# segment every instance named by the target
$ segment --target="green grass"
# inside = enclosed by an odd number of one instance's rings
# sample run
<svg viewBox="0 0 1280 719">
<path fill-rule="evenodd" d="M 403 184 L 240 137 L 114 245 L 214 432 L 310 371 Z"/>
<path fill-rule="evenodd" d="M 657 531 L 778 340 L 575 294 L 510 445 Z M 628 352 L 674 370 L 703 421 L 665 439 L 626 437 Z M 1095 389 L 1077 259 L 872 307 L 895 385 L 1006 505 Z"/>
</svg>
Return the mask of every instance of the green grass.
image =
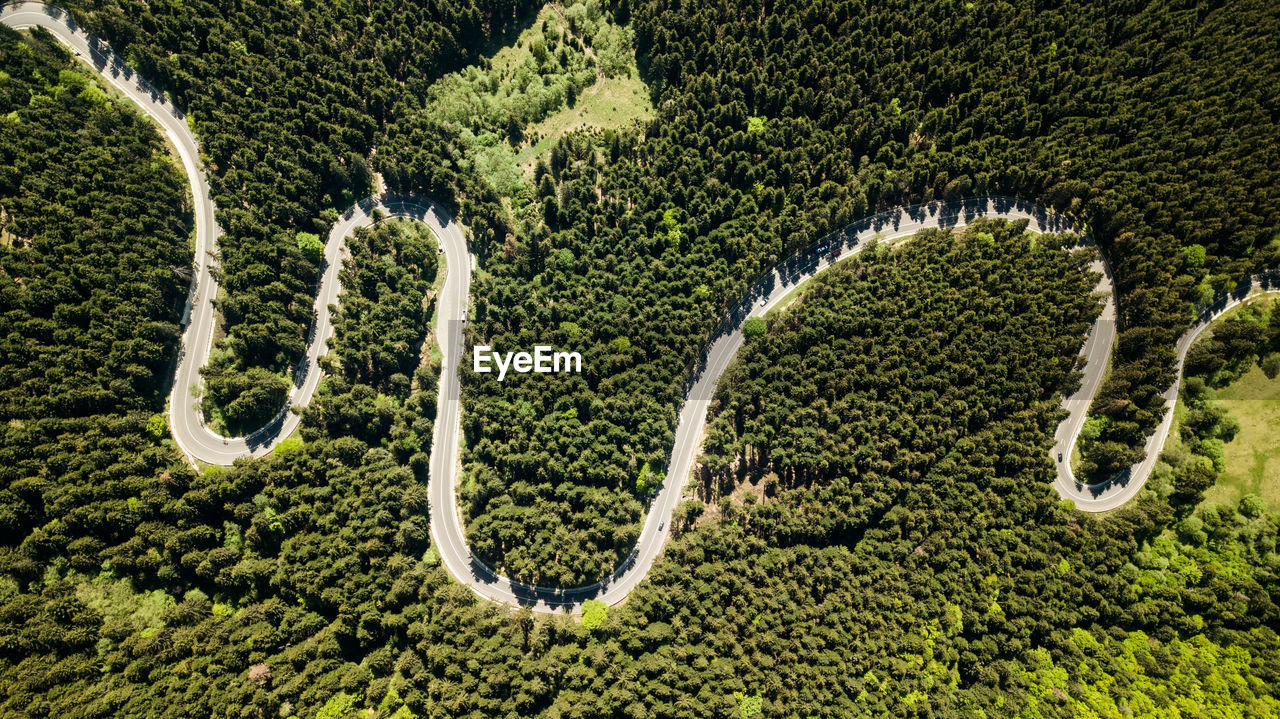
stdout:
<svg viewBox="0 0 1280 719">
<path fill-rule="evenodd" d="M 1280 375 L 1270 380 L 1256 364 L 1237 380 L 1216 392 L 1217 398 L 1240 422 L 1240 433 L 1225 446 L 1225 467 L 1216 484 L 1205 492 L 1204 502 L 1235 505 L 1246 494 L 1257 494 L 1273 509 L 1280 509 Z"/>
<path fill-rule="evenodd" d="M 1280 376 L 1269 380 L 1255 362 L 1246 372 L 1233 382 L 1214 391 L 1214 397 L 1240 422 L 1240 431 L 1233 440 L 1225 444 L 1224 452 L 1225 466 L 1214 486 L 1206 491 L 1201 504 L 1237 504 L 1241 498 L 1249 494 L 1260 495 L 1271 509 L 1280 510 Z M 1225 313 L 1197 338 L 1197 343 L 1212 336 L 1213 327 L 1239 314 L 1249 308 L 1260 310 L 1265 323 L 1272 307 L 1273 297 L 1256 297 Z M 1178 430 L 1187 412 L 1181 393 L 1175 408 L 1175 419 L 1164 449 L 1178 449 L 1182 444 Z"/>
<path fill-rule="evenodd" d="M 304 441 L 300 435 L 300 424 L 289 436 L 283 439 L 273 448 L 272 453 L 275 456 L 285 458 L 300 448 L 304 445 Z"/>
<path fill-rule="evenodd" d="M 465 150 L 459 168 L 483 175 L 504 199 L 531 194 L 531 176 L 538 159 L 548 159 L 552 146 L 563 136 L 578 131 L 630 128 L 653 115 L 648 89 L 640 79 L 634 56 L 634 36 L 630 27 L 614 22 L 599 0 L 546 4 L 523 32 L 501 38 L 505 45 L 493 48 L 484 61 L 443 77 L 430 87 L 421 110 L 439 123 L 455 128 Z M 521 128 L 519 136 L 510 135 L 513 123 Z"/>
<path fill-rule="evenodd" d="M 443 288 L 447 272 L 447 263 L 444 253 L 437 253 L 437 259 L 438 263 L 435 280 L 432 286 L 431 293 L 435 300 L 432 304 L 432 312 L 427 324 L 427 336 L 424 341 L 429 345 L 428 354 L 429 361 L 437 366 L 441 364 L 443 357 L 439 344 L 436 340 L 436 330 L 439 316 L 438 299 Z"/>
<path fill-rule="evenodd" d="M 624 77 L 601 78 L 582 92 L 574 107 L 566 107 L 530 127 L 527 135 L 538 138 L 533 144 L 525 144 L 517 154 L 516 161 L 526 175 L 531 175 L 538 159 L 548 159 L 552 147 L 562 136 L 581 130 L 622 129 L 638 125 L 652 118 L 653 110 L 647 87 L 634 73 Z"/>
</svg>

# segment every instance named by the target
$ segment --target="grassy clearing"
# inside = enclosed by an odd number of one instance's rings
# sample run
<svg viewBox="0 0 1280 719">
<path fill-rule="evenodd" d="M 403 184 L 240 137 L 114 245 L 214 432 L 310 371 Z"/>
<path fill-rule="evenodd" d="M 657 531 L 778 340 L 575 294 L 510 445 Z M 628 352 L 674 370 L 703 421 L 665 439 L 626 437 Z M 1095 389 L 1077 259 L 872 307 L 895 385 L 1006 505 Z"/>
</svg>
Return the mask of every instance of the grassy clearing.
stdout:
<svg viewBox="0 0 1280 719">
<path fill-rule="evenodd" d="M 619 25 L 599 0 L 578 0 L 567 4 L 550 3 L 542 8 L 525 29 L 477 64 L 441 78 L 430 89 L 419 110 L 435 122 L 456 129 L 465 149 L 459 168 L 484 176 L 512 207 L 524 207 L 532 193 L 532 174 L 538 160 L 548 158 L 556 141 L 567 134 L 582 131 L 631 128 L 653 115 L 648 90 L 639 77 L 634 55 L 634 33 L 629 25 Z"/>
<path fill-rule="evenodd" d="M 1217 391 L 1218 399 L 1240 423 L 1240 430 L 1235 439 L 1225 445 L 1225 468 L 1215 485 L 1205 492 L 1204 503 L 1236 504 L 1246 494 L 1257 494 L 1273 509 L 1280 510 L 1280 375 L 1270 380 L 1256 364 L 1235 382 Z"/>
<path fill-rule="evenodd" d="M 531 127 L 529 133 L 536 141 L 524 144 L 516 156 L 516 162 L 524 175 L 531 177 L 538 159 L 546 159 L 556 141 L 569 133 L 585 130 L 619 129 L 638 126 L 653 117 L 653 110 L 647 87 L 637 76 L 602 78 L 584 91 L 573 107 L 566 107 Z"/>
<path fill-rule="evenodd" d="M 436 338 L 436 331 L 439 319 L 438 297 L 443 288 L 448 269 L 445 254 L 437 253 L 437 267 L 435 279 L 428 297 L 432 305 L 431 315 L 428 321 L 427 334 L 424 340 L 425 354 L 422 360 L 423 364 L 429 363 L 438 367 L 442 362 L 443 356 Z"/>
<path fill-rule="evenodd" d="M 794 303 L 800 299 L 807 290 L 812 282 L 812 278 L 802 282 L 794 287 L 772 308 L 766 312 L 766 318 L 771 318 L 781 313 Z"/>
<path fill-rule="evenodd" d="M 1228 384 L 1213 391 L 1213 401 L 1222 406 L 1239 422 L 1240 430 L 1223 448 L 1223 469 L 1214 485 L 1205 491 L 1201 506 L 1212 504 L 1237 505 L 1244 496 L 1251 494 L 1259 495 L 1272 510 L 1280 510 L 1280 375 L 1269 379 L 1256 362 L 1250 362 L 1247 370 Z M 1271 297 L 1256 297 L 1225 313 L 1197 338 L 1197 345 L 1213 336 L 1214 329 L 1246 312 L 1257 314 L 1264 325 L 1268 322 L 1276 300 Z M 1174 422 L 1165 446 L 1166 451 L 1176 451 L 1183 447 L 1179 429 L 1190 411 L 1184 403 L 1185 381 L 1176 405 Z"/>
<path fill-rule="evenodd" d="M 277 457 L 283 458 L 287 457 L 303 446 L 305 442 L 301 436 L 301 424 L 286 437 L 279 442 L 272 450 L 272 454 Z"/>
</svg>

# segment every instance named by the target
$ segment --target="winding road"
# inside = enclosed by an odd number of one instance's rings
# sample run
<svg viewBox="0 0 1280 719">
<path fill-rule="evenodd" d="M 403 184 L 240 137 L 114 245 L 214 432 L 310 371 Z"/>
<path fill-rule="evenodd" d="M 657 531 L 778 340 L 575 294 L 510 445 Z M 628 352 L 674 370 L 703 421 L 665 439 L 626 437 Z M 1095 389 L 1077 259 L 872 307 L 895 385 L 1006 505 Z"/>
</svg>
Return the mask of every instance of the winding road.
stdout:
<svg viewBox="0 0 1280 719">
<path fill-rule="evenodd" d="M 1030 231 L 1079 234 L 1085 244 L 1088 237 L 1066 217 L 1017 199 L 994 197 L 913 206 L 869 217 L 824 238 L 784 262 L 754 284 L 748 294 L 720 324 L 700 363 L 691 371 L 664 482 L 653 499 L 635 549 L 610 577 L 593 585 L 566 589 L 534 586 L 505 579 L 475 556 L 467 545 L 455 489 L 459 464 L 461 410 L 458 369 L 465 353 L 464 334 L 472 261 L 461 227 L 444 209 L 427 199 L 388 195 L 363 200 L 342 216 L 329 233 L 318 283 L 314 322 L 304 358 L 299 362 L 287 406 L 267 425 L 247 437 L 223 437 L 204 424 L 196 394 L 201 383 L 199 369 L 207 362 L 213 341 L 218 228 L 197 142 L 180 110 L 131 70 L 106 44 L 85 34 L 66 11 L 40 3 L 22 2 L 0 9 L 0 22 L 15 29 L 43 27 L 160 125 L 178 153 L 189 180 L 195 210 L 194 275 L 183 318 L 184 331 L 168 409 L 172 437 L 190 460 L 228 466 L 237 458 L 262 456 L 295 430 L 301 418 L 290 408 L 308 405 L 322 377 L 318 363 L 333 332 L 329 310 L 341 294 L 337 275 L 347 254 L 345 240 L 356 228 L 374 224 L 375 211 L 425 222 L 437 237 L 448 266 L 438 301 L 436 334 L 443 357 L 429 474 L 430 530 L 436 547 L 450 574 L 485 599 L 544 612 L 580 612 L 587 598 L 615 605 L 643 580 L 664 546 L 672 517 L 697 458 L 701 433 L 716 384 L 743 342 L 742 323 L 775 307 L 794 287 L 870 245 L 870 240 L 893 241 L 929 228 L 958 228 L 980 218 L 1027 220 Z M 1057 466 L 1056 491 L 1084 511 L 1114 510 L 1135 496 L 1149 477 L 1172 424 L 1171 410 L 1147 442 L 1147 458 L 1110 482 L 1088 485 L 1077 481 L 1070 471 L 1070 456 L 1106 369 L 1116 333 L 1114 285 L 1101 258 L 1093 266 L 1099 277 L 1097 293 L 1104 306 L 1081 351 L 1082 381 L 1079 390 L 1062 402 L 1069 415 L 1058 427 L 1050 456 Z M 1194 339 L 1212 320 L 1251 295 L 1280 291 L 1280 274 L 1253 277 L 1202 310 L 1196 323 L 1177 343 L 1178 379 L 1164 395 L 1168 408 L 1176 401 L 1184 358 Z"/>
</svg>

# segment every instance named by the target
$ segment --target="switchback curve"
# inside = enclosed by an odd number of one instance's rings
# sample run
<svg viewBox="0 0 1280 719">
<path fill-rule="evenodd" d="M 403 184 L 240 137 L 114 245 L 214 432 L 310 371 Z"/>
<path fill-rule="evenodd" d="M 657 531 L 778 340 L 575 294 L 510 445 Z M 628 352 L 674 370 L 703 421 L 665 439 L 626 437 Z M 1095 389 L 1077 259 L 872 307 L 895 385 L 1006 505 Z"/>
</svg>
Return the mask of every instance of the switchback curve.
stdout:
<svg viewBox="0 0 1280 719">
<path fill-rule="evenodd" d="M 635 549 L 610 577 L 591 585 L 567 589 L 527 585 L 502 577 L 472 553 L 466 542 L 456 498 L 460 434 L 459 367 L 464 351 L 463 333 L 472 259 L 460 226 L 439 206 L 423 197 L 381 196 L 360 201 L 335 224 L 326 243 L 315 305 L 315 322 L 286 407 L 266 426 L 245 438 L 222 437 L 204 425 L 193 391 L 212 346 L 216 281 L 212 273 L 219 231 L 196 141 L 181 111 L 130 69 L 106 44 L 85 34 L 66 11 L 42 3 L 22 2 L 3 6 L 0 22 L 16 29 L 44 27 L 159 124 L 175 147 L 191 184 L 196 219 L 195 272 L 183 319 L 186 325 L 169 405 L 170 428 L 179 447 L 191 459 L 225 466 L 240 457 L 264 455 L 295 429 L 301 419 L 289 407 L 308 405 L 322 377 L 318 365 L 333 331 L 329 309 L 339 297 L 338 271 L 346 254 L 345 239 L 357 227 L 373 225 L 375 211 L 425 222 L 437 236 L 449 267 L 438 303 L 437 337 L 443 356 L 429 482 L 431 536 L 449 572 L 483 598 L 536 611 L 581 611 L 583 601 L 594 598 L 611 605 L 622 601 L 647 574 L 666 540 L 669 522 L 697 456 L 699 436 L 716 383 L 743 342 L 742 323 L 771 309 L 795 286 L 833 265 L 832 250 L 843 249 L 838 261 L 854 256 L 874 238 L 890 242 L 929 228 L 959 228 L 979 218 L 1025 219 L 1033 231 L 1083 233 L 1068 219 L 1021 200 L 993 197 L 912 206 L 866 218 L 817 242 L 788 259 L 756 283 L 746 298 L 723 320 L 688 383 L 664 482 L 653 500 Z M 1100 259 L 1094 266 L 1100 277 L 1098 291 L 1106 303 L 1081 352 L 1084 375 L 1080 389 L 1062 402 L 1069 415 L 1059 426 L 1051 456 L 1061 452 L 1055 489 L 1083 511 L 1104 511 L 1123 505 L 1139 491 L 1149 476 L 1172 423 L 1171 410 L 1147 442 L 1147 458 L 1116 479 L 1095 486 L 1081 483 L 1071 474 L 1069 457 L 1102 378 L 1115 336 L 1115 298 L 1109 271 Z M 1185 355 L 1195 338 L 1215 318 L 1253 294 L 1280 291 L 1280 274 L 1269 273 L 1251 278 L 1200 311 L 1199 320 L 1178 342 L 1177 380 L 1165 394 L 1168 409 L 1176 398 Z"/>
</svg>

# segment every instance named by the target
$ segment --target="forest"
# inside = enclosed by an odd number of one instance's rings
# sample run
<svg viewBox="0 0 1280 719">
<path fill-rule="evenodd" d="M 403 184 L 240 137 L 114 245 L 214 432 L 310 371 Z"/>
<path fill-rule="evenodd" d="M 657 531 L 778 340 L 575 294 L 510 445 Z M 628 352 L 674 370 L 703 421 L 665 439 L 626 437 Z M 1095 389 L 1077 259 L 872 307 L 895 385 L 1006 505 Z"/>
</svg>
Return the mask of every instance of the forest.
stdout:
<svg viewBox="0 0 1280 719">
<path fill-rule="evenodd" d="M 164 444 L 168 433 L 163 408 L 178 338 L 181 309 L 190 277 L 192 217 L 184 178 L 149 121 L 106 92 L 46 34 L 23 40 L 6 27 L 0 30 L 0 232 L 0 485 L 0 506 L 5 572 L 23 580 L 40 577 L 52 561 L 97 570 L 113 547 L 132 541 L 141 521 L 134 509 L 141 495 L 164 489 L 156 478 L 178 459 Z"/>
<path fill-rule="evenodd" d="M 639 68 L 657 99 L 658 115 L 640 134 L 604 132 L 565 137 L 535 174 L 542 212 L 522 211 L 499 193 L 470 195 L 461 208 L 487 276 L 473 287 L 476 344 L 574 343 L 597 374 L 566 382 L 467 382 L 469 539 L 487 560 L 519 578 L 581 584 L 599 577 L 629 552 L 647 490 L 661 474 L 682 389 L 711 330 L 752 280 L 790 252 L 872 211 L 912 201 L 994 192 L 1034 198 L 1083 221 L 1101 244 L 1118 282 L 1121 331 L 1112 369 L 1093 409 L 1112 460 L 1097 476 L 1136 460 L 1172 381 L 1172 344 L 1191 318 L 1191 305 L 1255 268 L 1280 264 L 1280 216 L 1274 201 L 1278 107 L 1266 79 L 1280 76 L 1277 54 L 1239 27 L 1277 28 L 1275 8 L 1262 2 L 1147 4 L 994 5 L 979 12 L 961 3 L 775 3 L 742 12 L 738 3 L 632 3 L 614 10 L 635 28 Z M 440 175 L 420 148 L 424 137 L 447 137 L 448 127 L 418 113 L 391 123 L 377 163 L 403 189 L 433 190 Z"/>
<path fill-rule="evenodd" d="M 1260 0 L 1147 4 L 1120 1 L 1047 7 L 899 1 L 875 8 L 857 0 L 769 4 L 629 2 L 571 4 L 549 25 L 530 3 L 369 3 L 369 13 L 264 1 L 235 6 L 77 0 L 71 8 L 187 110 L 209 156 L 221 227 L 225 333 L 205 380 L 210 419 L 248 427 L 278 411 L 283 382 L 306 337 L 315 267 L 299 248 L 299 233 L 323 234 L 338 212 L 371 187 L 375 169 L 394 190 L 424 193 L 457 211 L 485 272 L 472 290 L 476 313 L 470 341 L 496 346 L 571 341 L 598 373 L 573 384 L 466 382 L 469 537 L 491 563 L 520 578 L 577 585 L 601 576 L 628 552 L 649 489 L 662 474 L 682 388 L 712 327 L 752 280 L 791 251 L 870 212 L 912 201 L 990 193 L 1024 196 L 1072 214 L 1091 227 L 1118 278 L 1121 334 L 1112 371 L 1093 409 L 1110 457 L 1097 476 L 1138 458 L 1172 378 L 1172 347 L 1194 303 L 1256 268 L 1280 264 L 1277 99 L 1267 79 L 1280 76 L 1280 57 L 1263 41 L 1278 27 L 1275 9 Z M 648 84 L 655 116 L 638 127 L 569 133 L 534 166 L 531 191 L 509 162 L 542 109 L 509 100 L 514 88 L 542 87 L 550 104 L 569 86 L 619 69 L 602 58 L 631 37 L 637 74 Z M 491 52 L 523 28 L 541 32 L 546 60 L 502 76 Z M 424 99 L 458 97 L 457 85 L 483 78 L 477 112 L 466 123 Z M 475 68 L 441 86 L 434 82 L 462 68 Z"/>
<path fill-rule="evenodd" d="M 416 5 L 396 1 L 327 3 L 317 6 L 268 0 L 243 3 L 189 2 L 78 1 L 67 3 L 88 31 L 108 40 L 132 65 L 183 108 L 202 143 L 220 226 L 221 293 L 216 306 L 226 328 L 205 378 L 208 419 L 230 431 L 251 431 L 281 408 L 289 368 L 300 358 L 311 317 L 317 266 L 299 246 L 299 233 L 325 234 L 340 212 L 372 192 L 374 179 L 369 159 L 376 136 L 402 94 L 421 95 L 431 80 L 475 58 L 479 38 L 500 32 L 531 6 L 528 2 L 445 2 Z"/>
<path fill-rule="evenodd" d="M 682 506 L 663 559 L 624 605 L 547 618 L 483 603 L 449 577 L 428 539 L 426 477 L 438 373 L 429 330 L 439 266 L 423 228 L 390 221 L 354 236 L 326 378 L 298 433 L 263 460 L 194 470 L 167 437 L 163 411 L 191 258 L 184 183 L 155 130 L 86 75 L 49 39 L 0 33 L 0 714 L 39 717 L 939 716 L 1280 715 L 1280 514 L 1257 501 L 1200 506 L 1232 422 L 1212 404 L 1212 387 L 1277 350 L 1274 327 L 1257 322 L 1219 332 L 1188 359 L 1187 399 L 1194 419 L 1134 505 L 1100 518 L 1057 501 L 1047 449 L 1080 340 L 1096 309 L 1083 259 L 1059 237 L 1026 237 L 1019 225 L 995 224 L 876 250 L 825 276 L 749 341 L 719 391 L 696 497 Z M 208 390 L 250 424 L 305 338 L 316 268 L 305 250 L 374 179 L 445 202 L 468 227 L 477 261 L 471 341 L 572 343 L 584 353 L 584 375 L 491 382 L 464 376 L 468 537 L 487 560 L 516 576 L 567 585 L 601 576 L 631 547 L 651 486 L 661 479 L 684 381 L 721 313 L 759 273 L 796 248 L 871 211 L 912 200 L 1000 191 L 1046 202 L 1088 223 L 1119 281 L 1122 333 L 1109 382 L 1094 411 L 1110 420 L 1104 440 L 1132 446 L 1149 429 L 1192 303 L 1256 267 L 1277 266 L 1277 8 L 1261 2 L 1090 3 L 696 3 L 631 0 L 600 9 L 634 34 L 636 69 L 651 91 L 655 117 L 640 127 L 568 133 L 531 172 L 532 195 L 507 195 L 473 164 L 460 128 L 420 107 L 435 79 L 486 58 L 488 40 L 531 26 L 534 6 L 521 3 L 134 3 L 72 3 L 73 12 L 184 106 L 204 144 L 222 224 L 225 336 Z"/>
</svg>

